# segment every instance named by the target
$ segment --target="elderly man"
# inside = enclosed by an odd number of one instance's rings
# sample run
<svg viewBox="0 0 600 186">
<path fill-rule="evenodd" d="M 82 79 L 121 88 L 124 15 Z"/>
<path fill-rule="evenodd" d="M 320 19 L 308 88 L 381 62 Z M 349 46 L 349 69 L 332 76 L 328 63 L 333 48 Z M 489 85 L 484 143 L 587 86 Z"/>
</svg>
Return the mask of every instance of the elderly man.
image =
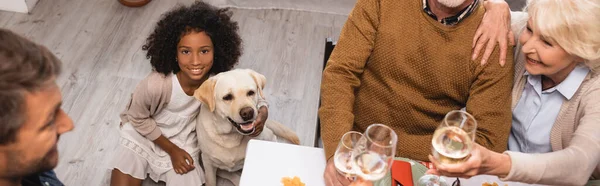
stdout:
<svg viewBox="0 0 600 186">
<path fill-rule="evenodd" d="M 59 74 L 61 66 L 60 61 L 44 47 L 34 43 L 7 30 L 0 29 L 0 172 L 0 185 L 4 186 L 23 185 L 40 185 L 51 186 L 62 185 L 51 170 L 57 165 L 58 161 L 57 143 L 60 135 L 73 129 L 73 122 L 60 107 L 62 99 L 60 89 L 55 80 Z"/>
<path fill-rule="evenodd" d="M 352 130 L 363 132 L 371 123 L 383 123 L 394 129 L 398 136 L 397 156 L 426 161 L 431 151 L 431 136 L 447 112 L 464 108 L 476 118 L 478 124 L 476 142 L 497 152 L 505 151 L 511 122 L 511 87 L 514 73 L 511 48 L 504 68 L 497 62 L 480 65 L 480 60 L 471 60 L 472 40 L 485 12 L 481 0 L 404 0 L 400 1 L 378 0 L 358 0 L 343 29 L 337 45 L 330 58 L 323 75 L 321 105 L 319 112 L 321 124 L 321 132 L 328 163 L 325 173 L 326 185 L 348 185 L 349 181 L 337 173 L 331 159 L 342 135 L 346 132 Z M 487 61 L 498 61 L 498 47 Z"/>
</svg>

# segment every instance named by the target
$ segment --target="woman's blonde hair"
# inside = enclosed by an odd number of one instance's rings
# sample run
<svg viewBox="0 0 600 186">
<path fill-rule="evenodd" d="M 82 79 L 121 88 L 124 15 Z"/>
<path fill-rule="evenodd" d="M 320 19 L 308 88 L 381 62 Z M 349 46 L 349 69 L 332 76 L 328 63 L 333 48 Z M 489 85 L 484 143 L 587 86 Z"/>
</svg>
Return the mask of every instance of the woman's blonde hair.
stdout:
<svg viewBox="0 0 600 186">
<path fill-rule="evenodd" d="M 593 70 L 600 70 L 600 0 L 528 0 L 526 9 L 529 15 L 533 20 L 533 27 L 539 29 L 541 35 L 550 40 L 557 43 L 568 53 L 583 58 L 588 66 Z"/>
</svg>

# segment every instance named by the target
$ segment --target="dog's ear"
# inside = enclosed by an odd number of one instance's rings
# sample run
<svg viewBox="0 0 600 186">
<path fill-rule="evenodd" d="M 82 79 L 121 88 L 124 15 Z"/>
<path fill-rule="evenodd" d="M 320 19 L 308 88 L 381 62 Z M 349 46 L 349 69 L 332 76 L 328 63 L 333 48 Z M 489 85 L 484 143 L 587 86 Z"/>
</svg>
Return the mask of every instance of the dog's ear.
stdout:
<svg viewBox="0 0 600 186">
<path fill-rule="evenodd" d="M 261 97 L 262 98 L 264 99 L 263 91 L 261 90 L 265 87 L 266 83 L 266 79 L 265 76 L 253 70 L 249 69 L 247 69 L 247 70 L 250 75 L 254 80 L 258 87 L 258 92 Z"/>
<path fill-rule="evenodd" d="M 203 82 L 200 87 L 196 90 L 195 91 L 193 96 L 204 104 L 207 104 L 208 108 L 212 113 L 215 109 L 215 99 L 214 90 L 216 83 L 216 79 L 214 78 L 210 78 Z"/>
</svg>

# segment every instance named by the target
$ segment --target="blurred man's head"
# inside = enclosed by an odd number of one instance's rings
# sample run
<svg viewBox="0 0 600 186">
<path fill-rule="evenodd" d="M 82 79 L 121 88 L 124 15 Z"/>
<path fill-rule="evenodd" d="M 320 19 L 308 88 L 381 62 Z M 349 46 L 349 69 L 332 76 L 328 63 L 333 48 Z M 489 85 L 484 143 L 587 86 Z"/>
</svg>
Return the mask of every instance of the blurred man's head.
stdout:
<svg viewBox="0 0 600 186">
<path fill-rule="evenodd" d="M 9 179 L 21 177 L 30 174 L 54 169 L 58 162 L 57 142 L 60 134 L 74 129 L 72 121 L 60 107 L 62 99 L 59 87 L 55 81 L 60 72 L 61 63 L 55 56 L 44 47 L 34 43 L 5 29 L 0 29 L 0 179 Z"/>
</svg>

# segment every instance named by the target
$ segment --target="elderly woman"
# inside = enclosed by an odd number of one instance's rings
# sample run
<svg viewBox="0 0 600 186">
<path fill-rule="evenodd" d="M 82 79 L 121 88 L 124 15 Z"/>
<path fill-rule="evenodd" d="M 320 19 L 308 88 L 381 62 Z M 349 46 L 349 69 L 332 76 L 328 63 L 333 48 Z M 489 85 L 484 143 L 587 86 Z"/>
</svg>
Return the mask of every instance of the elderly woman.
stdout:
<svg viewBox="0 0 600 186">
<path fill-rule="evenodd" d="M 496 153 L 478 145 L 473 150 L 470 157 L 465 163 L 452 165 L 440 164 L 430 156 L 431 160 L 437 168 L 428 172 L 454 177 L 468 177 L 480 174 L 496 175 L 504 180 L 531 183 L 561 185 L 583 185 L 590 179 L 600 179 L 600 78 L 598 74 L 600 63 L 600 0 L 590 0 L 567 1 L 563 0 L 529 0 L 527 6 L 527 15 L 521 22 L 513 14 L 513 28 L 519 28 L 519 44 L 516 49 L 515 62 L 515 83 L 513 89 L 513 122 L 508 144 L 510 151 L 502 153 Z"/>
</svg>

